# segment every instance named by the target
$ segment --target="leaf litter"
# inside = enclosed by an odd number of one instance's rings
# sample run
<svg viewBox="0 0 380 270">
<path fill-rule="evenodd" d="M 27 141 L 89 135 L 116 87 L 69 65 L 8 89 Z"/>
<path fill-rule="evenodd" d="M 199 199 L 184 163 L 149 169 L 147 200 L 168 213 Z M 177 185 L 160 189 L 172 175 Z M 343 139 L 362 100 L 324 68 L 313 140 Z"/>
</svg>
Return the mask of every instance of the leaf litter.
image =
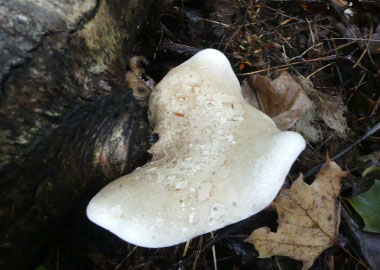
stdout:
<svg viewBox="0 0 380 270">
<path fill-rule="evenodd" d="M 317 155 L 322 159 L 327 148 L 333 154 L 330 148 L 342 149 L 366 132 L 379 121 L 379 97 L 378 93 L 379 77 L 379 21 L 378 17 L 380 5 L 373 1 L 261 1 L 257 0 L 229 1 L 181 1 L 166 0 L 153 2 L 152 15 L 148 18 L 145 32 L 141 36 L 141 40 L 136 47 L 140 50 L 137 54 L 146 56 L 151 63 L 165 67 L 174 66 L 170 62 L 175 58 L 188 57 L 203 48 L 212 47 L 224 52 L 238 71 L 245 73 L 265 74 L 270 77 L 259 77 L 266 88 L 276 87 L 269 78 L 276 80 L 275 72 L 286 67 L 290 75 L 288 82 L 293 89 L 281 95 L 275 92 L 267 95 L 278 99 L 276 107 L 268 109 L 275 114 L 274 119 L 282 129 L 290 128 L 301 133 L 308 140 L 309 146 L 294 167 L 295 171 L 309 169 L 317 163 L 313 158 Z M 254 269 L 235 260 L 236 253 L 224 253 L 224 230 L 216 234 L 214 240 L 206 235 L 192 240 L 188 247 L 188 257 L 182 258 L 184 245 L 171 248 L 155 250 L 136 249 L 131 257 L 122 267 L 133 269 L 140 266 L 149 269 L 168 268 L 179 269 L 177 261 L 181 267 L 197 269 L 211 269 L 217 263 L 219 269 Z M 355 227 L 350 233 L 340 231 L 345 237 L 356 236 L 347 246 L 352 251 L 369 250 L 368 243 L 372 240 L 371 248 L 377 244 L 374 235 L 362 231 L 360 227 Z M 329 264 L 330 269 L 355 269 L 357 261 L 342 255 L 341 250 L 333 250 L 334 254 L 328 253 L 315 264 L 315 268 L 325 268 L 327 256 L 336 263 Z M 127 79 L 128 87 L 135 90 L 143 86 L 148 94 L 150 89 L 145 88 L 147 79 L 143 71 L 131 67 L 133 74 L 129 73 Z M 370 153 L 376 149 L 379 136 L 370 137 L 356 149 L 361 155 Z M 374 263 L 368 266 L 378 266 L 378 248 L 367 252 L 361 252 L 361 256 L 369 262 L 371 258 Z M 339 160 L 340 163 L 351 169 L 352 178 L 360 178 L 360 172 L 351 161 Z M 98 259 L 94 260 L 103 270 L 105 261 L 109 261 L 110 255 L 106 256 L 96 252 Z M 305 95 L 312 105 L 303 108 L 298 100 L 299 95 Z M 374 104 L 367 114 L 368 106 L 357 99 L 360 94 Z M 215 263 L 207 259 L 212 246 L 216 249 Z M 321 245 L 327 246 L 335 242 L 327 237 Z M 358 110 L 349 104 L 358 102 L 363 109 Z M 264 225 L 274 226 L 274 221 L 265 220 Z M 140 88 L 140 99 L 145 99 L 144 91 Z M 116 262 L 121 260 L 119 254 L 111 259 Z M 280 269 L 296 269 L 292 266 L 286 265 Z M 346 188 L 344 196 L 351 194 L 351 190 Z M 146 73 L 159 81 L 148 69 Z M 353 19 L 345 18 L 349 11 Z M 264 263 L 265 267 L 255 269 L 272 269 Z M 336 233 L 335 227 L 331 226 L 331 232 Z M 309 207 L 302 201 L 301 207 Z M 110 248 L 109 250 L 123 250 L 120 248 Z M 308 185 L 302 182 L 303 187 L 308 189 Z M 273 269 L 279 269 L 278 265 L 273 265 Z M 350 219 L 343 215 L 342 220 Z M 306 159 L 312 160 L 307 165 Z M 307 262 L 312 263 L 310 256 Z M 335 11 L 334 4 L 339 8 Z M 298 193 L 308 193 L 303 190 Z"/>
<path fill-rule="evenodd" d="M 281 130 L 286 130 L 291 129 L 300 133 L 309 141 L 316 143 L 330 136 L 330 132 L 326 132 L 320 122 L 322 121 L 327 126 L 340 138 L 347 138 L 348 128 L 346 119 L 344 114 L 347 110 L 342 98 L 339 94 L 334 96 L 323 93 L 314 89 L 311 82 L 301 78 L 301 84 L 296 81 L 288 72 L 284 71 L 275 79 L 271 81 L 268 77 L 260 75 L 251 75 L 242 83 L 242 93 L 248 103 L 270 116 Z"/>
<path fill-rule="evenodd" d="M 337 240 L 338 232 L 340 221 L 340 203 L 337 199 L 341 189 L 341 179 L 347 175 L 336 163 L 327 159 L 323 168 L 318 174 L 314 182 L 310 185 L 304 182 L 302 175 L 293 183 L 290 189 L 283 189 L 277 197 L 273 204 L 278 213 L 278 221 L 279 225 L 276 232 L 271 232 L 268 227 L 259 228 L 253 232 L 246 241 L 254 245 L 259 252 L 259 258 L 268 258 L 275 255 L 287 256 L 303 262 L 303 270 L 309 269 L 317 257 L 326 249 L 332 246 Z"/>
<path fill-rule="evenodd" d="M 248 103 L 270 116 L 281 130 L 287 130 L 294 125 L 297 120 L 312 106 L 310 99 L 305 95 L 301 86 L 294 80 L 290 74 L 286 72 L 282 72 L 275 80 L 271 81 L 268 77 L 260 75 L 251 75 L 243 82 L 242 89 L 243 95 Z"/>
</svg>

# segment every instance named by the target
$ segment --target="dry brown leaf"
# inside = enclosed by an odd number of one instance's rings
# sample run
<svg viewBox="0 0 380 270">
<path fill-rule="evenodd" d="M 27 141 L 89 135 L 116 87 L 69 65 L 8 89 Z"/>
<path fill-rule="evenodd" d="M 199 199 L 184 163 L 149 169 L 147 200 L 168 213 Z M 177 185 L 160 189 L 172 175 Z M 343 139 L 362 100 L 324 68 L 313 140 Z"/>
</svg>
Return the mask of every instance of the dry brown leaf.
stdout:
<svg viewBox="0 0 380 270">
<path fill-rule="evenodd" d="M 127 87 L 132 89 L 134 97 L 138 100 L 147 100 L 151 94 L 151 90 L 154 86 L 154 80 L 145 74 L 145 71 L 141 64 L 142 63 L 147 64 L 149 63 L 144 56 L 133 56 L 130 61 L 129 65 L 131 70 L 126 72 L 125 76 L 126 82 Z"/>
<path fill-rule="evenodd" d="M 345 0 L 333 0 L 332 2 L 339 8 L 343 9 L 344 8 L 348 6 L 350 4 Z"/>
<path fill-rule="evenodd" d="M 242 85 L 242 93 L 248 103 L 261 110 L 272 118 L 278 127 L 282 130 L 286 130 L 293 126 L 300 116 L 305 113 L 307 109 L 311 106 L 311 102 L 303 92 L 302 87 L 294 80 L 290 74 L 286 72 L 282 72 L 275 80 L 271 81 L 265 76 L 255 75 L 250 76 Z"/>
<path fill-rule="evenodd" d="M 278 221 L 279 225 L 276 233 L 270 232 L 268 227 L 259 228 L 253 232 L 246 241 L 254 245 L 259 252 L 259 258 L 268 258 L 275 255 L 287 256 L 303 262 L 303 270 L 309 269 L 312 265 L 315 259 L 326 249 L 331 246 L 336 242 L 340 220 L 340 203 L 336 199 L 340 192 L 341 188 L 340 180 L 347 175 L 335 162 L 328 159 L 322 170 L 318 174 L 312 185 L 304 183 L 302 175 L 292 184 L 291 188 L 282 190 L 276 199 L 274 204 L 278 213 Z"/>
<path fill-rule="evenodd" d="M 348 110 L 344 104 L 343 99 L 339 92 L 333 92 L 328 94 L 315 90 L 311 82 L 307 80 L 300 79 L 302 87 L 306 95 L 309 97 L 312 102 L 312 106 L 309 107 L 306 113 L 301 116 L 299 120 L 295 125 L 294 130 L 301 133 L 306 139 L 316 143 L 330 136 L 331 131 L 325 129 L 319 125 L 320 119 L 331 129 L 335 132 L 334 135 L 344 139 L 346 138 L 349 131 L 344 113 Z"/>
<path fill-rule="evenodd" d="M 255 75 L 250 76 L 242 83 L 242 93 L 247 102 L 270 116 L 281 130 L 287 130 L 292 127 L 292 129 L 300 133 L 309 141 L 316 143 L 330 136 L 331 131 L 335 131 L 335 135 L 343 139 L 347 137 L 348 129 L 346 119 L 344 115 L 347 109 L 339 92 L 326 94 L 320 91 L 315 90 L 310 81 L 303 79 L 299 79 L 299 84 L 288 72 L 282 72 L 279 77 L 272 81 L 267 76 Z M 323 128 L 320 124 L 323 121 L 331 130 Z"/>
</svg>

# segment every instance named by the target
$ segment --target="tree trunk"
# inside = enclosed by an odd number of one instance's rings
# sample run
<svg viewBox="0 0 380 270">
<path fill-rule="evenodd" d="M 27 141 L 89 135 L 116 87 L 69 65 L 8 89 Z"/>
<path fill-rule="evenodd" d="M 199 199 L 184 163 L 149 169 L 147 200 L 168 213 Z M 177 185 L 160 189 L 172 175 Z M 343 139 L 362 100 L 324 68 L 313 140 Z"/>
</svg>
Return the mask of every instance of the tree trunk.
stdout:
<svg viewBox="0 0 380 270">
<path fill-rule="evenodd" d="M 136 101 L 125 83 L 126 64 L 138 29 L 144 18 L 151 0 L 0 0 L 0 187 L 1 206 L 0 213 L 0 269 L 20 269 L 31 266 L 43 244 L 54 238 L 54 232 L 65 215 L 79 204 L 86 200 L 108 181 L 129 172 L 146 161 L 149 146 L 150 130 L 146 115 L 146 105 Z"/>
</svg>

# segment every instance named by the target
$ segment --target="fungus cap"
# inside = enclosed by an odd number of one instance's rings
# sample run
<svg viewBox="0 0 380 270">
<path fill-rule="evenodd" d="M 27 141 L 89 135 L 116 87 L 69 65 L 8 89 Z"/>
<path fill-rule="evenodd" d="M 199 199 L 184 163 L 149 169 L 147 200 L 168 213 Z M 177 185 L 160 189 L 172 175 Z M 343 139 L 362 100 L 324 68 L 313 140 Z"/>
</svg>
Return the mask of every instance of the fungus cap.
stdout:
<svg viewBox="0 0 380 270">
<path fill-rule="evenodd" d="M 241 94 L 240 85 L 226 57 L 219 50 L 207 49 L 198 53 L 187 61 L 170 71 L 154 89 L 149 102 L 150 118 L 154 133 L 159 133 L 159 140 L 151 149 L 152 157 L 151 161 L 135 171 L 112 182 L 102 189 L 90 202 L 87 209 L 87 214 L 90 220 L 126 241 L 140 246 L 154 248 L 171 246 L 244 219 L 258 212 L 270 204 L 280 189 L 291 166 L 305 146 L 305 141 L 298 133 L 279 130 L 268 116 L 246 103 Z"/>
</svg>

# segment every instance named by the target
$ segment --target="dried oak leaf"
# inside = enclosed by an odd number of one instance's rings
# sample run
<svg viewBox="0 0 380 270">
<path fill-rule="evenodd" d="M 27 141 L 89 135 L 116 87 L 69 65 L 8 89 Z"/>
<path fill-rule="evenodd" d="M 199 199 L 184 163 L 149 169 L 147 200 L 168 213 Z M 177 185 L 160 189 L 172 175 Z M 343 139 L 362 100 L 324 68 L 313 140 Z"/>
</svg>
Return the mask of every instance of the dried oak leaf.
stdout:
<svg viewBox="0 0 380 270">
<path fill-rule="evenodd" d="M 272 118 L 278 127 L 282 130 L 288 130 L 306 111 L 311 106 L 311 102 L 309 99 L 304 93 L 302 87 L 294 80 L 290 74 L 286 72 L 282 72 L 275 80 L 270 81 L 268 77 L 259 75 L 252 75 L 248 77 L 246 81 L 243 82 L 242 89 L 242 93 L 248 103 L 261 110 Z"/>
<path fill-rule="evenodd" d="M 312 265 L 315 259 L 326 249 L 334 244 L 337 238 L 340 219 L 340 203 L 336 199 L 340 192 L 341 188 L 340 180 L 347 175 L 336 163 L 328 159 L 323 168 L 318 174 L 312 185 L 304 183 L 302 175 L 292 184 L 291 188 L 282 190 L 275 200 L 274 205 L 278 213 L 278 221 L 279 225 L 276 233 L 270 232 L 268 227 L 259 228 L 253 232 L 246 241 L 254 245 L 259 252 L 259 258 L 268 258 L 275 255 L 287 256 L 303 262 L 303 270 L 309 269 Z"/>
</svg>

